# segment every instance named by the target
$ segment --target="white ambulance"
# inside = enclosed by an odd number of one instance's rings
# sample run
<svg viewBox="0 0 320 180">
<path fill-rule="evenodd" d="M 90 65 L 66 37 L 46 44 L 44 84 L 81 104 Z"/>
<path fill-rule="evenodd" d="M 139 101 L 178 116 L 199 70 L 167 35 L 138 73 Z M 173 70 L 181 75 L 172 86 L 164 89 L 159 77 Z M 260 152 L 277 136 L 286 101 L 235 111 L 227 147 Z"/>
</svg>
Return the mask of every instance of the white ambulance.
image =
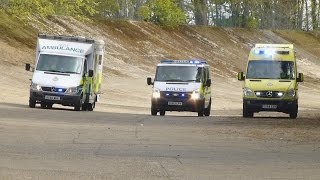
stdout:
<svg viewBox="0 0 320 180">
<path fill-rule="evenodd" d="M 73 106 L 75 111 L 84 110 L 92 111 L 99 98 L 102 76 L 104 53 L 104 41 L 100 40 L 95 40 L 82 37 L 45 35 L 43 34 L 38 37 L 36 53 L 35 65 L 34 69 L 30 64 L 26 64 L 26 71 L 34 71 L 30 88 L 29 107 L 34 108 L 36 104 L 40 104 L 42 108 L 52 108 L 52 104 L 59 104 L 67 106 Z"/>
<path fill-rule="evenodd" d="M 153 85 L 153 90 L 151 100 L 151 115 L 157 115 L 158 111 L 161 116 L 164 116 L 166 111 L 186 111 L 197 112 L 199 116 L 209 116 L 211 109 L 211 83 L 210 68 L 206 61 L 200 60 L 163 60 L 157 67 L 155 77 L 153 82 L 151 77 L 147 78 L 147 85 Z"/>
</svg>

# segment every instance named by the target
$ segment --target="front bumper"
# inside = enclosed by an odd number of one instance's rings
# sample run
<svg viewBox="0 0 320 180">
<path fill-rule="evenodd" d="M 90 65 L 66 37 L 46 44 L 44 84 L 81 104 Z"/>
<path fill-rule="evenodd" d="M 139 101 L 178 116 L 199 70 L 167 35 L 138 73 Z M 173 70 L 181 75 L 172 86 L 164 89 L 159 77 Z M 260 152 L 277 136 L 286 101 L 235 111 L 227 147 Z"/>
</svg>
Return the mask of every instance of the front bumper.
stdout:
<svg viewBox="0 0 320 180">
<path fill-rule="evenodd" d="M 34 91 L 30 90 L 30 99 L 32 99 L 36 101 L 37 103 L 41 102 L 55 104 L 59 104 L 67 106 L 72 106 L 80 101 L 81 95 L 79 94 L 71 95 L 67 95 L 63 93 L 58 93 L 39 91 Z M 46 99 L 46 96 L 57 97 L 58 97 L 58 100 Z"/>
<path fill-rule="evenodd" d="M 152 98 L 151 101 L 152 108 L 158 110 L 158 111 L 162 110 L 169 111 L 185 111 L 198 112 L 202 110 L 203 110 L 204 103 L 204 99 L 201 98 L 201 99 L 194 100 L 190 98 L 166 98 L 162 97 L 160 98 Z"/>
<path fill-rule="evenodd" d="M 243 102 L 246 107 L 246 109 L 252 112 L 269 111 L 280 112 L 289 113 L 297 108 L 297 104 L 298 104 L 297 100 L 266 100 L 248 99 L 243 99 Z"/>
</svg>

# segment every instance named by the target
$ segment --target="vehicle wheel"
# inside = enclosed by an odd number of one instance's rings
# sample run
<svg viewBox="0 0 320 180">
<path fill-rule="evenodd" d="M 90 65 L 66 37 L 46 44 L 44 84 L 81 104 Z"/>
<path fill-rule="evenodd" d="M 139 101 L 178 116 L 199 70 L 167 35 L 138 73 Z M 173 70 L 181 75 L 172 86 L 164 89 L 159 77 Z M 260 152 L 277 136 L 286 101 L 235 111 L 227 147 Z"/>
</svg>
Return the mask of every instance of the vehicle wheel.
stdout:
<svg viewBox="0 0 320 180">
<path fill-rule="evenodd" d="M 76 111 L 80 111 L 82 108 L 82 100 L 80 97 L 80 99 L 74 106 L 74 110 Z"/>
<path fill-rule="evenodd" d="M 203 110 L 201 111 L 199 111 L 198 114 L 199 117 L 202 117 L 204 114 Z"/>
<path fill-rule="evenodd" d="M 36 104 L 36 101 L 34 99 L 30 98 L 29 99 L 29 107 L 31 108 L 35 108 Z"/>
<path fill-rule="evenodd" d="M 84 103 L 86 104 L 82 104 L 82 109 L 80 110 L 84 111 L 87 111 L 88 109 L 88 104 Z"/>
<path fill-rule="evenodd" d="M 41 102 L 41 108 L 43 108 L 43 109 L 47 107 L 47 104 L 43 102 Z"/>
<path fill-rule="evenodd" d="M 198 112 L 198 116 L 200 117 L 204 115 L 205 108 L 204 107 L 204 101 L 201 106 L 199 111 Z"/>
<path fill-rule="evenodd" d="M 248 110 L 245 104 L 243 104 L 243 117 L 246 118 L 251 118 L 255 115 L 254 114 L 253 112 Z"/>
<path fill-rule="evenodd" d="M 211 108 L 211 98 L 209 104 L 207 108 L 205 108 L 204 113 L 205 116 L 210 116 Z"/>
<path fill-rule="evenodd" d="M 296 119 L 298 114 L 298 105 L 296 105 L 296 106 L 290 113 L 290 118 L 292 119 Z"/>
<path fill-rule="evenodd" d="M 52 103 L 48 103 L 47 106 L 48 109 L 52 109 L 53 104 Z"/>
<path fill-rule="evenodd" d="M 87 110 L 89 111 L 93 111 L 95 104 L 96 103 L 88 103 L 87 106 Z"/>
<path fill-rule="evenodd" d="M 151 115 L 156 116 L 158 111 L 156 109 L 152 108 L 151 109 Z"/>
<path fill-rule="evenodd" d="M 160 116 L 165 116 L 165 110 L 160 110 Z"/>
</svg>

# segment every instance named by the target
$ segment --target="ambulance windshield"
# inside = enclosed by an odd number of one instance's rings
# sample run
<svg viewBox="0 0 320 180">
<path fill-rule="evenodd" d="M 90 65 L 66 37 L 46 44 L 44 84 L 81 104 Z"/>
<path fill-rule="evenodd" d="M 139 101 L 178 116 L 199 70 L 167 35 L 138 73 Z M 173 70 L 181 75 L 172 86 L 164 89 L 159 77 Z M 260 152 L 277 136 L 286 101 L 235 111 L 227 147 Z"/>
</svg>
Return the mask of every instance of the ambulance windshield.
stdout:
<svg viewBox="0 0 320 180">
<path fill-rule="evenodd" d="M 158 65 L 155 79 L 156 81 L 171 82 L 200 82 L 202 75 L 202 67 L 192 66 L 159 66 Z"/>
<path fill-rule="evenodd" d="M 292 80 L 295 78 L 294 63 L 295 62 L 287 61 L 278 61 L 262 60 L 258 60 L 256 61 L 250 61 L 248 65 L 247 74 L 247 79 L 287 79 Z"/>
<path fill-rule="evenodd" d="M 71 73 L 80 74 L 83 61 L 83 58 L 77 57 L 63 56 L 57 55 L 41 54 L 39 58 L 36 70 L 41 71 L 55 72 L 62 73 Z"/>
</svg>

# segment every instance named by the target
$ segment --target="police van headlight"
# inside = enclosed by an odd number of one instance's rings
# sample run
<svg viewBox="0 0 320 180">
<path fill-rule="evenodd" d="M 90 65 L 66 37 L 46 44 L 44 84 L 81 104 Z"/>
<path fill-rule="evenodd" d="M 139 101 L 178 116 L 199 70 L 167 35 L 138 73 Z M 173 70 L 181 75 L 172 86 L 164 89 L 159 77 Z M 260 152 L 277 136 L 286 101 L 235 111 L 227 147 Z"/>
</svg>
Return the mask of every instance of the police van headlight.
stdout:
<svg viewBox="0 0 320 180">
<path fill-rule="evenodd" d="M 35 83 L 32 83 L 30 87 L 32 89 L 30 90 L 38 91 L 42 91 L 42 89 L 40 85 Z"/>
<path fill-rule="evenodd" d="M 154 89 L 152 95 L 153 98 L 160 98 L 160 90 L 158 89 Z"/>
<path fill-rule="evenodd" d="M 293 89 L 289 89 L 291 90 L 288 90 L 287 95 L 290 97 L 295 97 L 296 93 L 297 92 Z"/>
<path fill-rule="evenodd" d="M 248 88 L 244 88 L 243 91 L 244 96 L 253 96 L 254 94 L 252 90 Z"/>
<path fill-rule="evenodd" d="M 191 95 L 191 98 L 195 100 L 200 99 L 200 89 L 196 89 L 198 90 L 193 91 Z"/>
<path fill-rule="evenodd" d="M 83 89 L 80 87 L 70 87 L 72 88 L 68 88 L 65 92 L 65 94 L 76 94 Z"/>
</svg>

